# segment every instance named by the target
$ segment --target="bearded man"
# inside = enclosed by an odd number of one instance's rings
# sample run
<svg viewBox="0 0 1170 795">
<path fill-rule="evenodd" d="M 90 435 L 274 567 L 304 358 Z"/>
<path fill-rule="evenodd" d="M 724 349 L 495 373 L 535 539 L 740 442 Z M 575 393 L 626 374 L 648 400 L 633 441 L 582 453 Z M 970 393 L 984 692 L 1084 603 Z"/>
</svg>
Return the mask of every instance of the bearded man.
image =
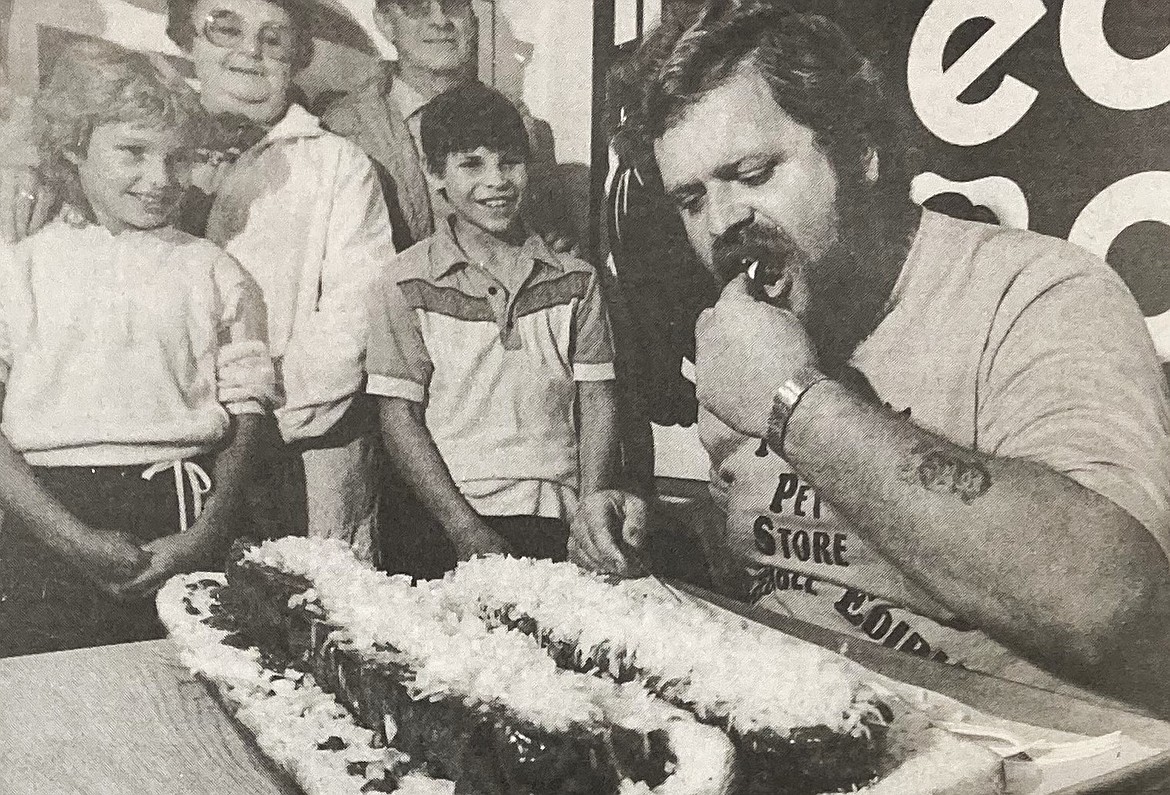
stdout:
<svg viewBox="0 0 1170 795">
<path fill-rule="evenodd" d="M 835 24 L 822 17 L 750 2 L 711 5 L 691 27 L 656 30 L 638 56 L 644 82 L 623 134 L 661 176 L 663 190 L 675 202 L 695 252 L 722 288 L 721 298 L 696 324 L 700 436 L 712 462 L 712 496 L 726 516 L 723 555 L 750 575 L 750 594 L 761 606 L 893 648 L 1041 684 L 1058 677 L 1166 707 L 1162 671 L 1170 622 L 1170 418 L 1165 387 L 1141 314 L 1121 279 L 1104 263 L 1062 240 L 940 216 L 910 204 L 906 140 L 882 78 Z M 576 561 L 600 570 L 631 574 L 637 568 L 621 551 L 646 543 L 648 506 L 633 495 L 610 491 L 586 502 L 576 517 L 569 549 Z"/>
</svg>

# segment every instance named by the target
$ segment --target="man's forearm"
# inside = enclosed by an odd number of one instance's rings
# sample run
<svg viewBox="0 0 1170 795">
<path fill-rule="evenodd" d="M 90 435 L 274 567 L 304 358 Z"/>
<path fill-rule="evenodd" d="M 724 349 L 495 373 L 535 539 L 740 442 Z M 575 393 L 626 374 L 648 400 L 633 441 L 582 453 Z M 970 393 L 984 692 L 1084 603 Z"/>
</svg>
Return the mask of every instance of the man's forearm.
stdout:
<svg viewBox="0 0 1170 795">
<path fill-rule="evenodd" d="M 790 418 L 784 442 L 784 456 L 890 560 L 949 608 L 1007 645 L 1081 680 L 1089 678 L 1137 632 L 1169 620 L 1166 582 L 1169 578 L 1164 553 L 1143 526 L 1106 498 L 1041 465 L 1028 461 L 993 459 L 956 446 L 908 422 L 905 418 L 870 404 L 835 382 L 822 382 L 809 389 Z"/>
<path fill-rule="evenodd" d="M 618 452 L 617 409 L 615 381 L 578 382 L 578 391 L 580 407 L 579 429 L 579 464 L 581 480 L 581 497 L 615 486 L 618 467 Z"/>
</svg>

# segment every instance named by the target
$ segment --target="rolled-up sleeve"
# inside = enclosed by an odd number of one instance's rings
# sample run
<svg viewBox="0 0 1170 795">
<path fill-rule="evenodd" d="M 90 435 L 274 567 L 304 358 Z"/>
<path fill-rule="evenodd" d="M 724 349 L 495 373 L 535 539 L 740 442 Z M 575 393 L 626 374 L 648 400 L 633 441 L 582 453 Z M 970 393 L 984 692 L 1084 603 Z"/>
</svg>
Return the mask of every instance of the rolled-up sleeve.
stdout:
<svg viewBox="0 0 1170 795">
<path fill-rule="evenodd" d="M 389 275 L 380 280 L 379 288 L 374 291 L 370 309 L 370 333 L 367 349 L 367 392 L 376 396 L 402 398 L 414 402 L 425 403 L 427 391 L 433 369 L 433 363 L 427 350 L 416 308 L 411 306 L 397 280 Z"/>
<path fill-rule="evenodd" d="M 573 378 L 577 381 L 606 381 L 615 379 L 614 358 L 611 328 L 599 287 L 597 273 L 591 273 L 584 295 L 578 304 L 574 317 L 574 345 L 572 358 Z"/>
<path fill-rule="evenodd" d="M 225 255 L 213 266 L 220 307 L 217 359 L 217 390 L 219 401 L 231 414 L 262 413 L 278 403 L 273 364 L 267 342 L 266 311 L 259 285 L 230 256 Z"/>
</svg>

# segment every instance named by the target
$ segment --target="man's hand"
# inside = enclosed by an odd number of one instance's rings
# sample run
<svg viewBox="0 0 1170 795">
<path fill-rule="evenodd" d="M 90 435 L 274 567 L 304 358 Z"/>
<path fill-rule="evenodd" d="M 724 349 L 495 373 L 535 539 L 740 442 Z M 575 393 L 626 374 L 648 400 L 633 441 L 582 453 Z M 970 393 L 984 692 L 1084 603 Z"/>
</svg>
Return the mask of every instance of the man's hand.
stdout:
<svg viewBox="0 0 1170 795">
<path fill-rule="evenodd" d="M 641 497 L 620 490 L 605 490 L 587 496 L 580 503 L 572 521 L 568 546 L 569 560 L 585 569 L 629 577 L 645 575 L 637 562 L 629 559 L 625 550 L 638 551 L 649 537 L 649 508 L 647 502 Z"/>
<path fill-rule="evenodd" d="M 33 168 L 16 165 L 0 166 L 0 237 L 10 243 L 15 243 L 36 231 L 48 221 L 58 204 L 56 194 L 46 187 L 43 180 Z"/>
<path fill-rule="evenodd" d="M 468 526 L 450 531 L 450 537 L 456 549 L 456 556 L 459 561 L 468 560 L 475 556 L 495 553 L 510 554 L 512 551 L 508 542 L 485 523 L 477 520 Z"/>
<path fill-rule="evenodd" d="M 773 397 L 777 389 L 803 365 L 816 366 L 816 356 L 811 342 L 799 320 L 791 311 L 752 299 L 748 293 L 746 276 L 742 275 L 728 283 L 716 305 L 701 314 L 696 325 L 696 393 L 699 403 L 727 425 L 748 436 L 763 439 L 767 432 Z"/>
<path fill-rule="evenodd" d="M 151 541 L 143 546 L 141 551 L 150 557 L 147 566 L 133 580 L 113 587 L 114 594 L 127 599 L 148 597 L 154 593 L 174 574 L 195 570 L 206 562 L 215 544 L 193 532 L 168 535 Z"/>
</svg>

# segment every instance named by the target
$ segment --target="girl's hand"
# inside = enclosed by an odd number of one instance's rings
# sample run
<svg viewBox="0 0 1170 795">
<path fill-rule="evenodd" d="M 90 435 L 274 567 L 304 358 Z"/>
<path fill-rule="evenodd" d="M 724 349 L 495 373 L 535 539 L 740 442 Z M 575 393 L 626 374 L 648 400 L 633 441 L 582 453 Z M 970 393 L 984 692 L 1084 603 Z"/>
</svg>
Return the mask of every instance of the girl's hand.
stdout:
<svg viewBox="0 0 1170 795">
<path fill-rule="evenodd" d="M 140 550 L 150 558 L 147 566 L 132 581 L 114 586 L 116 595 L 129 599 L 150 597 L 174 574 L 194 570 L 205 563 L 214 544 L 192 532 L 164 536 L 145 544 Z"/>
<path fill-rule="evenodd" d="M 88 528 L 69 536 L 69 549 L 66 556 L 92 579 L 108 591 L 111 584 L 127 580 L 136 575 L 148 562 L 148 555 L 126 534 Z"/>
</svg>

